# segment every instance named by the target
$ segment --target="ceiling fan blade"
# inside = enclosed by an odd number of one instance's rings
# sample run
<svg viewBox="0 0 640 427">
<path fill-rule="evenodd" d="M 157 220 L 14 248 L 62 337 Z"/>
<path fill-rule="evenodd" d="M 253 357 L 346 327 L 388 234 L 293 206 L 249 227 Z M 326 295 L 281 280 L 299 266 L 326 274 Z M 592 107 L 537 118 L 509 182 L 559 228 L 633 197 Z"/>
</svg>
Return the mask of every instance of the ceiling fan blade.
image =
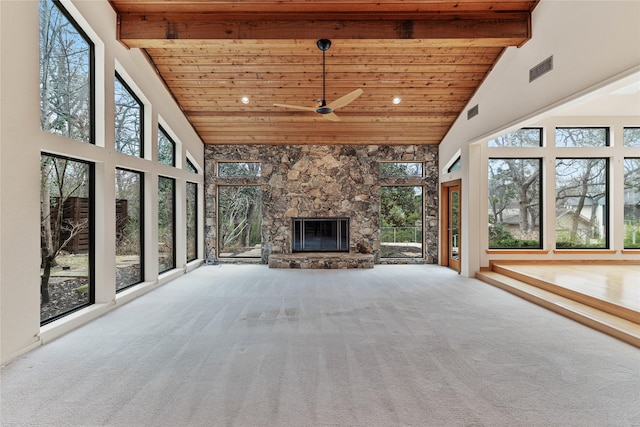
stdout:
<svg viewBox="0 0 640 427">
<path fill-rule="evenodd" d="M 341 120 L 336 114 L 332 112 L 333 113 L 323 114 L 323 117 L 328 120 L 336 122 Z"/>
<path fill-rule="evenodd" d="M 327 107 L 334 109 L 340 108 L 349 104 L 363 93 L 363 89 L 357 89 L 352 92 L 337 99 L 329 103 L 328 103 Z"/>
<path fill-rule="evenodd" d="M 277 107 L 281 107 L 285 108 L 292 109 L 315 112 L 317 107 L 294 106 L 296 105 L 283 104 L 275 103 L 273 105 Z"/>
</svg>

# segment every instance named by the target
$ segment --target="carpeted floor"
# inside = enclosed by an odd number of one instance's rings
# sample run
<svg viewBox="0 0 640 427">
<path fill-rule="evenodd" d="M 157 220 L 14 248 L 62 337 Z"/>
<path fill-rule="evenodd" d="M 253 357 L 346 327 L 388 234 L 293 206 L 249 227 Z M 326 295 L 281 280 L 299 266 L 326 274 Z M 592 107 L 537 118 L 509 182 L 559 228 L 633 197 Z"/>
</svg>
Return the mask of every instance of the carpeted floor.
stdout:
<svg viewBox="0 0 640 427">
<path fill-rule="evenodd" d="M 1 368 L 1 426 L 11 426 L 546 426 L 640 426 L 640 350 L 490 286 L 437 266 L 378 266 L 370 270 L 274 270 L 261 265 L 223 265 L 202 267 Z"/>
</svg>

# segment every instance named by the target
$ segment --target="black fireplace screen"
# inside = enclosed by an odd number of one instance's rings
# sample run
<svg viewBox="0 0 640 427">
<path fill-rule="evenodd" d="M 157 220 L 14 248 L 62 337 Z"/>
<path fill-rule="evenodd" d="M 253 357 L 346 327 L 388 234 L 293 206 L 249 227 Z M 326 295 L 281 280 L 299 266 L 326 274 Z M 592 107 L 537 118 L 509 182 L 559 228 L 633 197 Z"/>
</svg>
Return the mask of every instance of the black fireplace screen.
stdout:
<svg viewBox="0 0 640 427">
<path fill-rule="evenodd" d="M 295 218 L 293 221 L 293 252 L 349 252 L 349 218 Z"/>
</svg>

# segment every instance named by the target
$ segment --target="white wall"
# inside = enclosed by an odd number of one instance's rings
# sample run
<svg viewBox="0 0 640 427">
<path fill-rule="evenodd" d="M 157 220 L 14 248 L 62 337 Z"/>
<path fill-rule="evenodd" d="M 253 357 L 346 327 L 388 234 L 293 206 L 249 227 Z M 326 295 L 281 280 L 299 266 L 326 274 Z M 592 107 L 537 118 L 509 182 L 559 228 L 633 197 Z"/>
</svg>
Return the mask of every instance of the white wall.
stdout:
<svg viewBox="0 0 640 427">
<path fill-rule="evenodd" d="M 589 97 L 590 93 L 600 94 L 609 86 L 629 78 L 635 78 L 640 68 L 640 1 L 571 1 L 541 0 L 533 13 L 532 26 L 532 39 L 520 48 L 508 48 L 452 127 L 440 146 L 441 165 L 447 163 L 459 149 L 464 167 L 457 175 L 441 171 L 441 182 L 462 178 L 462 198 L 463 208 L 462 227 L 463 241 L 467 243 L 462 252 L 462 275 L 473 275 L 485 262 L 483 240 L 484 221 L 476 214 L 486 206 L 486 191 L 480 184 L 486 180 L 486 152 L 480 145 L 489 138 L 524 126 L 531 126 L 560 113 L 565 105 L 576 104 Z M 552 55 L 554 67 L 552 71 L 529 84 L 529 69 Z M 479 104 L 479 115 L 467 121 L 466 109 Z"/>
<path fill-rule="evenodd" d="M 93 40 L 96 46 L 96 145 L 86 144 L 40 131 L 39 117 L 39 9 L 37 0 L 2 1 L 0 5 L 0 309 L 0 357 L 3 363 L 36 346 L 92 319 L 185 271 L 186 257 L 184 241 L 185 221 L 184 187 L 186 181 L 197 182 L 202 197 L 203 174 L 193 175 L 183 169 L 186 152 L 201 171 L 204 165 L 202 143 L 140 51 L 127 49 L 116 40 L 116 16 L 107 1 L 63 1 L 64 5 Z M 41 328 L 40 323 L 39 264 L 40 228 L 40 152 L 54 153 L 94 162 L 96 166 L 96 304 Z M 146 227 L 145 282 L 115 296 L 115 206 L 114 171 L 117 166 L 145 172 L 145 213 Z M 135 158 L 116 152 L 114 148 L 114 115 L 113 82 L 116 67 L 134 87 L 138 96 L 145 102 L 146 132 L 147 159 Z M 177 186 L 177 269 L 158 277 L 157 270 L 157 209 L 157 174 L 175 178 Z M 157 124 L 160 118 L 178 143 L 176 168 L 157 164 Z M 200 237 L 203 223 L 202 207 L 204 203 L 200 202 Z M 199 259 L 204 245 L 200 242 Z"/>
</svg>

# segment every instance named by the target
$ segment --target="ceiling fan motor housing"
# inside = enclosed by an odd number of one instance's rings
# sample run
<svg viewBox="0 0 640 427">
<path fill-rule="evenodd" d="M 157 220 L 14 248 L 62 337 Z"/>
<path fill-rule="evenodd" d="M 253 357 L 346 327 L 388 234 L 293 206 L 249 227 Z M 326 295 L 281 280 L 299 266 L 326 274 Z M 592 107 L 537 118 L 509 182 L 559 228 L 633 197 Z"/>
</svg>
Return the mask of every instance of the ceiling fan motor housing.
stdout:
<svg viewBox="0 0 640 427">
<path fill-rule="evenodd" d="M 320 39 L 317 41 L 317 45 L 320 50 L 325 51 L 329 49 L 331 45 L 331 41 L 328 39 Z"/>
</svg>

